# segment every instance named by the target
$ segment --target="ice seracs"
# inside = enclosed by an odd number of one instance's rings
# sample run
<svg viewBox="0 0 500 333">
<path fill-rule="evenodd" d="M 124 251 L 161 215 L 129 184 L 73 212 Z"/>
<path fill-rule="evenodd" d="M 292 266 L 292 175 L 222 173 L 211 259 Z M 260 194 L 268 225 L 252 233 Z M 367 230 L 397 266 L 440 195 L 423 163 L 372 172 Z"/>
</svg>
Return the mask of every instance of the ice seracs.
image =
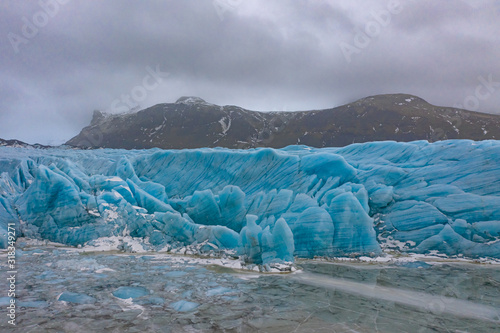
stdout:
<svg viewBox="0 0 500 333">
<path fill-rule="evenodd" d="M 295 257 L 379 256 L 385 251 L 424 253 L 435 251 L 447 255 L 460 255 L 471 258 L 500 258 L 500 142 L 453 140 L 430 144 L 424 140 L 409 143 L 381 142 L 355 144 L 342 148 L 317 149 L 303 146 L 290 146 L 279 150 L 266 148 L 247 150 L 212 149 L 123 151 L 106 149 L 90 151 L 63 149 L 42 150 L 0 147 L 0 247 L 7 248 L 7 229 L 14 224 L 19 236 L 84 247 L 111 245 L 120 250 L 133 252 L 162 251 L 243 259 L 248 264 L 271 268 L 293 261 Z"/>
</svg>

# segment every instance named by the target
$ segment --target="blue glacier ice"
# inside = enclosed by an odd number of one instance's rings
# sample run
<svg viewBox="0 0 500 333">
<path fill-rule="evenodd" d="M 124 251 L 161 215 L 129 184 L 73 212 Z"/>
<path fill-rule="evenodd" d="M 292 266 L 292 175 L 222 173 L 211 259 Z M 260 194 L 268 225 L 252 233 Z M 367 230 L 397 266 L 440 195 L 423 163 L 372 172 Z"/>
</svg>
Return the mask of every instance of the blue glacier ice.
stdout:
<svg viewBox="0 0 500 333">
<path fill-rule="evenodd" d="M 215 296 L 222 295 L 230 293 L 234 293 L 238 291 L 229 288 L 223 287 L 218 287 L 214 288 L 207 291 L 206 294 L 206 295 L 210 297 Z"/>
<path fill-rule="evenodd" d="M 181 312 L 187 312 L 192 311 L 199 307 L 199 305 L 198 303 L 183 300 L 169 304 L 175 310 Z"/>
<path fill-rule="evenodd" d="M 40 149 L 0 147 L 0 247 L 6 248 L 8 225 L 15 226 L 18 236 L 47 240 L 73 246 L 98 244 L 99 239 L 132 237 L 140 240 L 142 247 L 149 251 L 169 250 L 203 254 L 228 255 L 243 258 L 247 263 L 259 265 L 293 261 L 295 256 L 305 258 L 365 255 L 376 256 L 387 250 L 414 253 L 439 253 L 474 258 L 483 257 L 500 258 L 500 141 L 449 140 L 435 143 L 420 141 L 407 143 L 381 142 L 354 144 L 346 147 L 317 149 L 304 146 L 291 146 L 281 149 L 260 148 L 247 150 L 213 149 L 173 150 L 111 150 Z"/>
<path fill-rule="evenodd" d="M 128 287 L 120 287 L 114 291 L 113 292 L 112 294 L 116 297 L 123 299 L 127 299 L 131 298 L 133 299 L 144 296 L 149 294 L 149 292 L 146 288 L 142 287 L 130 287 L 126 286 Z"/>
<path fill-rule="evenodd" d="M 92 297 L 85 294 L 81 294 L 72 292 L 64 292 L 59 296 L 58 300 L 61 301 L 72 303 L 83 304 L 92 304 L 96 302 L 96 300 Z"/>
</svg>

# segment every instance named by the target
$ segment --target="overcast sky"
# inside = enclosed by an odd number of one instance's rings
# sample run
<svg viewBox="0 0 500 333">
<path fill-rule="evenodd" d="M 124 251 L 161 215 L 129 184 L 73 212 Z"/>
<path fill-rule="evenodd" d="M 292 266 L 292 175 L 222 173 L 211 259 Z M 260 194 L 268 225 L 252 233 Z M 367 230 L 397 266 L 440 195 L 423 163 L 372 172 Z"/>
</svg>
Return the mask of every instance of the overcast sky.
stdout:
<svg viewBox="0 0 500 333">
<path fill-rule="evenodd" d="M 34 1 L 0 0 L 0 138 L 16 138 L 30 143 L 59 144 L 71 138 L 90 122 L 93 109 L 119 113 L 137 105 L 143 108 L 159 103 L 172 102 L 184 95 L 198 96 L 218 105 L 238 105 L 251 110 L 274 111 L 308 110 L 334 107 L 371 95 L 389 93 L 407 93 L 419 96 L 433 104 L 446 106 L 463 105 L 468 109 L 498 113 L 500 109 L 500 54 L 500 0 L 357 0 L 183 0 L 147 1 L 119 0 L 97 1 L 75 0 L 48 0 Z"/>
</svg>

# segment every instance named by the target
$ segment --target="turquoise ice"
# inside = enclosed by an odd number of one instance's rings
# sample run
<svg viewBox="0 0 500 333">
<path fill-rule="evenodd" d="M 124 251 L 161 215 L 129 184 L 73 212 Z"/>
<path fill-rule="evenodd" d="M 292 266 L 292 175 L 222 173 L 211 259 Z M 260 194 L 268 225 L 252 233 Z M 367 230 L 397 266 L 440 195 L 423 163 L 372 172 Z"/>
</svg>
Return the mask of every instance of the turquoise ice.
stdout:
<svg viewBox="0 0 500 333">
<path fill-rule="evenodd" d="M 73 246 L 88 244 L 102 237 L 129 236 L 138 238 L 147 250 L 184 248 L 201 253 L 229 254 L 243 257 L 248 263 L 265 264 L 273 262 L 292 261 L 294 257 L 379 255 L 387 248 L 404 252 L 428 253 L 434 251 L 449 255 L 461 255 L 472 258 L 483 257 L 500 258 L 500 141 L 451 140 L 434 143 L 420 141 L 408 143 L 378 142 L 351 145 L 346 147 L 317 149 L 304 146 L 291 146 L 281 149 L 266 148 L 246 150 L 212 149 L 174 150 L 168 151 L 157 149 L 132 151 L 104 149 L 97 150 L 0 148 L 0 246 L 6 248 L 8 224 L 15 225 L 18 236 L 48 240 Z"/>
<path fill-rule="evenodd" d="M 142 287 L 132 287 L 126 286 L 124 287 L 120 287 L 114 291 L 112 292 L 113 296 L 123 299 L 127 299 L 131 298 L 133 299 L 141 297 L 149 294 L 149 292 L 146 288 Z"/>
<path fill-rule="evenodd" d="M 72 303 L 83 304 L 92 304 L 96 302 L 96 300 L 92 297 L 85 294 L 81 294 L 72 292 L 64 292 L 59 296 L 58 300 L 61 301 Z"/>
</svg>

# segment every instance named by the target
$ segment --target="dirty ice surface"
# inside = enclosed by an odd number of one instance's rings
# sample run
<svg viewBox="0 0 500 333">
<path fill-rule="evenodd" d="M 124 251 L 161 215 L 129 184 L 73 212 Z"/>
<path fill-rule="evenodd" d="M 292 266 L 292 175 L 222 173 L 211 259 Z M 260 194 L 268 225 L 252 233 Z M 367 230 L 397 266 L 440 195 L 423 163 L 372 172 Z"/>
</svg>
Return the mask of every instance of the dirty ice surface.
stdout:
<svg viewBox="0 0 500 333">
<path fill-rule="evenodd" d="M 38 244 L 18 239 L 17 325 L 14 330 L 5 320 L 0 321 L 0 332 L 7 332 L 182 332 L 497 332 L 500 324 L 500 265 L 496 263 L 481 263 L 462 260 L 452 260 L 429 256 L 392 258 L 384 261 L 375 261 L 354 259 L 339 261 L 300 259 L 296 262 L 297 271 L 290 273 L 264 273 L 235 269 L 215 259 L 165 253 L 145 254 L 131 254 L 112 252 L 87 252 L 52 244 Z M 0 271 L 7 272 L 6 253 L 0 254 Z M 0 297 L 1 308 L 5 308 L 9 301 L 8 297 Z M 7 290 L 7 282 L 4 277 L 0 282 L 0 290 Z"/>
</svg>

